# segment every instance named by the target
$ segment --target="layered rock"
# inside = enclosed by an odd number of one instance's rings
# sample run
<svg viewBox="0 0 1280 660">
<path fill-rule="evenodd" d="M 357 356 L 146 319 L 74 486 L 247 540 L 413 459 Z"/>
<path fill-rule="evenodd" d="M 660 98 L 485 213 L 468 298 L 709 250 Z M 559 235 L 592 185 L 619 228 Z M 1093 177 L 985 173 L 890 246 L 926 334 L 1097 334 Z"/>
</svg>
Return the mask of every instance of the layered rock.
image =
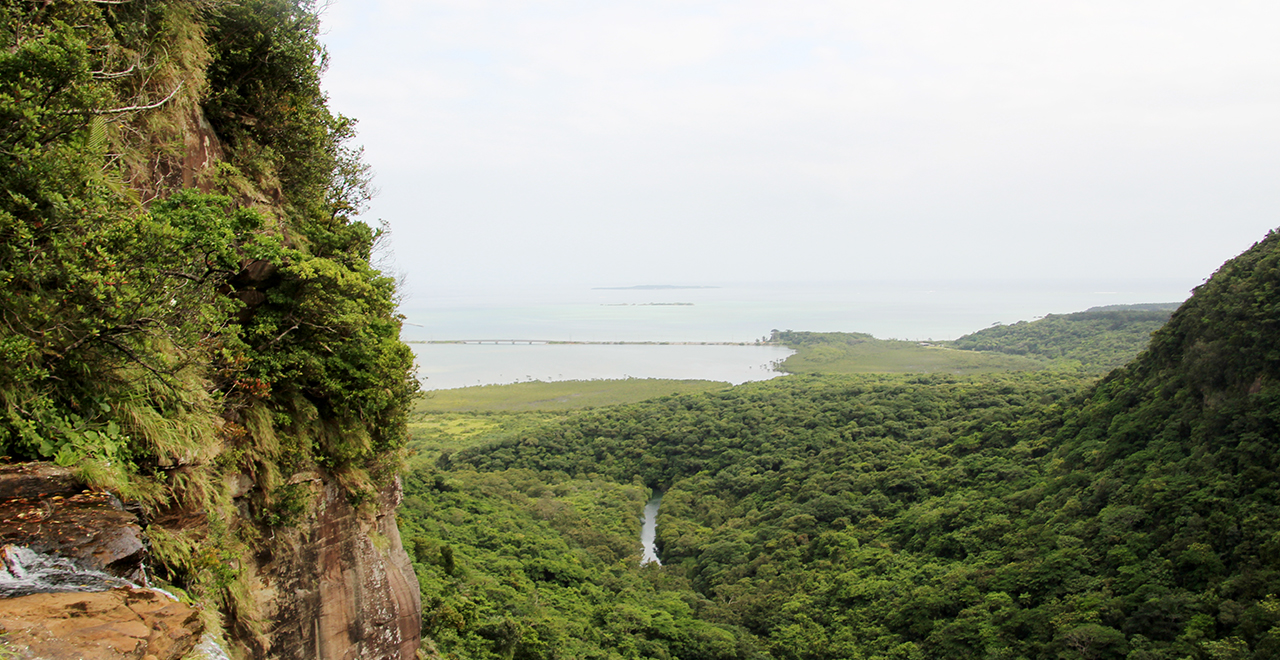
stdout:
<svg viewBox="0 0 1280 660">
<path fill-rule="evenodd" d="M 69 558 L 86 568 L 102 571 L 134 581 L 141 581 L 141 563 L 145 553 L 140 522 L 136 516 L 126 510 L 118 499 L 106 492 L 86 490 L 68 469 L 46 463 L 28 463 L 12 465 L 0 465 L 0 543 L 30 548 L 37 552 Z"/>
<path fill-rule="evenodd" d="M 340 487 L 326 474 L 312 473 L 299 482 L 311 486 L 313 507 L 295 526 L 275 529 L 270 551 L 244 569 L 254 586 L 251 595 L 258 618 L 274 626 L 258 635 L 238 634 L 247 657 L 337 660 L 414 658 L 420 642 L 420 594 L 410 560 L 401 543 L 393 512 L 402 497 L 398 480 L 381 492 L 376 506 L 363 510 L 353 507 Z M 0 620 L 12 649 L 28 649 L 33 657 L 137 658 L 178 658 L 195 644 L 203 627 L 192 609 L 151 592 L 129 587 L 100 591 L 123 582 L 110 577 L 137 578 L 145 555 L 141 522 L 109 493 L 87 490 L 69 470 L 48 464 L 0 465 L 0 540 L 72 563 L 97 574 L 93 586 L 87 578 L 75 580 L 98 593 L 38 593 L 0 599 Z M 247 495 L 250 487 L 229 488 L 233 495 Z M 26 594 L 30 589 L 5 593 Z"/>
<path fill-rule="evenodd" d="M 311 481 L 315 502 L 312 514 L 292 528 L 277 530 L 272 555 L 253 569 L 255 587 L 251 594 L 264 618 L 276 624 L 250 653 L 258 657 L 335 660 L 415 658 L 420 641 L 420 591 L 410 560 L 402 546 L 393 511 L 402 497 L 398 480 L 382 491 L 375 512 L 366 514 L 351 505 L 337 484 L 317 477 Z"/>
<path fill-rule="evenodd" d="M 132 659 L 177 660 L 192 650 L 199 641 L 204 628 L 197 611 L 186 605 L 171 600 L 153 591 L 128 587 L 95 593 L 42 593 L 0 600 L 0 628 L 4 633 L 3 642 L 17 658 L 75 658 L 85 660 L 117 660 Z"/>
</svg>

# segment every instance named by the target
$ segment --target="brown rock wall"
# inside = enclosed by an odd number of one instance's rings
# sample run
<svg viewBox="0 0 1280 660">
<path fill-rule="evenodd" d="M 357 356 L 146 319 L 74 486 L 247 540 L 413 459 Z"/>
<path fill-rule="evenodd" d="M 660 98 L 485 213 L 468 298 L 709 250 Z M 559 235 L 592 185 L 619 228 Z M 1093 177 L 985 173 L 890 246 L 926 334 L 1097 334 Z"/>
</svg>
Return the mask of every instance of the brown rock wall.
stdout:
<svg viewBox="0 0 1280 660">
<path fill-rule="evenodd" d="M 382 493 L 376 514 L 366 516 L 350 505 L 336 484 L 318 478 L 312 482 L 316 499 L 315 514 L 291 529 L 277 531 L 271 555 L 256 566 L 253 596 L 265 619 L 275 624 L 252 654 L 258 657 L 287 659 L 348 660 L 414 659 L 420 640 L 420 590 L 408 556 L 401 544 L 393 513 L 402 495 L 398 480 Z"/>
<path fill-rule="evenodd" d="M 177 660 L 189 652 L 198 643 L 204 627 L 196 610 L 149 590 L 124 588 L 92 593 L 42 593 L 0 600 L 0 627 L 4 632 L 3 642 L 19 658 L 75 658 L 83 660 L 119 660 L 145 658 L 159 660 Z"/>
<path fill-rule="evenodd" d="M 141 579 L 140 567 L 145 553 L 139 521 L 135 515 L 124 510 L 119 500 L 109 493 L 87 491 L 68 469 L 45 463 L 0 466 L 0 543 L 28 547 L 38 552 L 70 558 L 87 568 L 99 570 L 136 581 Z"/>
</svg>

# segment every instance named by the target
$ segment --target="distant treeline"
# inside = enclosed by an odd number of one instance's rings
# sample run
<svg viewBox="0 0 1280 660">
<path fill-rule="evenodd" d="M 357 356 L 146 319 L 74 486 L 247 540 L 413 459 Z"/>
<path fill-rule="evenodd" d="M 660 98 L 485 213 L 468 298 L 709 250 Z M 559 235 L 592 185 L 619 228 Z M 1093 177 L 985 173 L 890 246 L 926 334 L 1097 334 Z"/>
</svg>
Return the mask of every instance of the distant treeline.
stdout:
<svg viewBox="0 0 1280 660">
<path fill-rule="evenodd" d="M 1098 335 L 1130 336 L 1143 323 L 1163 324 L 1140 356 L 1101 379 L 1083 369 L 1055 369 L 970 376 L 936 374 L 798 376 L 590 411 L 534 418 L 486 416 L 486 436 L 410 475 L 403 521 L 424 577 L 425 619 L 440 652 L 463 658 L 661 658 L 1161 660 L 1280 657 L 1280 331 L 1280 236 L 1273 235 L 1223 268 L 1170 318 L 1144 317 L 1146 310 L 1087 312 L 1007 327 L 1017 332 L 1093 330 L 1037 348 L 1041 360 L 1099 360 L 1121 346 Z M 657 528 L 663 567 L 639 567 L 639 509 L 650 489 L 666 490 Z M 828 346 L 834 336 L 796 335 Z M 1048 353 L 1073 343 L 1098 345 Z M 852 345 L 877 340 L 855 334 Z"/>
<path fill-rule="evenodd" d="M 1134 309 L 1145 305 L 1136 305 L 1121 309 L 1096 308 L 1090 311 L 1061 315 L 1050 315 L 1035 321 L 996 326 L 958 338 L 946 345 L 962 350 L 999 352 L 1051 361 L 1071 361 L 1088 370 L 1107 371 L 1125 364 L 1146 347 L 1151 334 L 1167 322 L 1173 311 L 1166 309 Z"/>
</svg>

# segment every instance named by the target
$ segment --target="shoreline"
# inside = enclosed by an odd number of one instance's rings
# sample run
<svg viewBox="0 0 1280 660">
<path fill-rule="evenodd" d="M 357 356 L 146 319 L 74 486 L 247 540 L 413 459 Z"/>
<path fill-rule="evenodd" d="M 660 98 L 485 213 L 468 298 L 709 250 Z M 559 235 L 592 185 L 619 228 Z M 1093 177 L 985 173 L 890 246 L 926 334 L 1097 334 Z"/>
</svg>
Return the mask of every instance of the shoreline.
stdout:
<svg viewBox="0 0 1280 660">
<path fill-rule="evenodd" d="M 781 343 L 752 341 L 743 342 L 687 341 L 584 341 L 562 340 L 514 339 L 468 339 L 466 340 L 401 340 L 408 344 L 436 344 L 499 345 L 631 345 L 654 346 L 670 345 L 677 346 L 777 346 L 786 347 Z"/>
</svg>

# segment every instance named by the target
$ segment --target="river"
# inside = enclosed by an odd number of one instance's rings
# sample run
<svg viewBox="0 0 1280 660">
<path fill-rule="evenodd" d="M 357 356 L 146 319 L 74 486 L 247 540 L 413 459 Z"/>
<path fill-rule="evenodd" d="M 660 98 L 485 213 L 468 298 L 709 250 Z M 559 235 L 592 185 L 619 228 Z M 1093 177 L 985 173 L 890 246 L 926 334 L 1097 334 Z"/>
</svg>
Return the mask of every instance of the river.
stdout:
<svg viewBox="0 0 1280 660">
<path fill-rule="evenodd" d="M 179 601 L 176 596 L 168 591 L 150 586 L 142 586 L 129 581 L 100 571 L 83 568 L 67 558 L 36 552 L 27 547 L 5 544 L 0 550 L 0 598 L 12 598 L 41 593 L 76 593 L 105 591 L 125 587 L 153 591 L 172 601 Z M 219 643 L 214 635 L 206 631 L 198 644 L 186 657 L 195 660 L 231 660 L 229 656 Z M 6 646 L 0 645 L 0 657 L 11 657 L 2 651 Z"/>
<path fill-rule="evenodd" d="M 641 565 L 652 563 L 662 565 L 657 553 L 656 542 L 656 518 L 662 499 L 662 493 L 656 493 L 643 509 L 643 521 L 640 538 L 642 549 Z"/>
</svg>

